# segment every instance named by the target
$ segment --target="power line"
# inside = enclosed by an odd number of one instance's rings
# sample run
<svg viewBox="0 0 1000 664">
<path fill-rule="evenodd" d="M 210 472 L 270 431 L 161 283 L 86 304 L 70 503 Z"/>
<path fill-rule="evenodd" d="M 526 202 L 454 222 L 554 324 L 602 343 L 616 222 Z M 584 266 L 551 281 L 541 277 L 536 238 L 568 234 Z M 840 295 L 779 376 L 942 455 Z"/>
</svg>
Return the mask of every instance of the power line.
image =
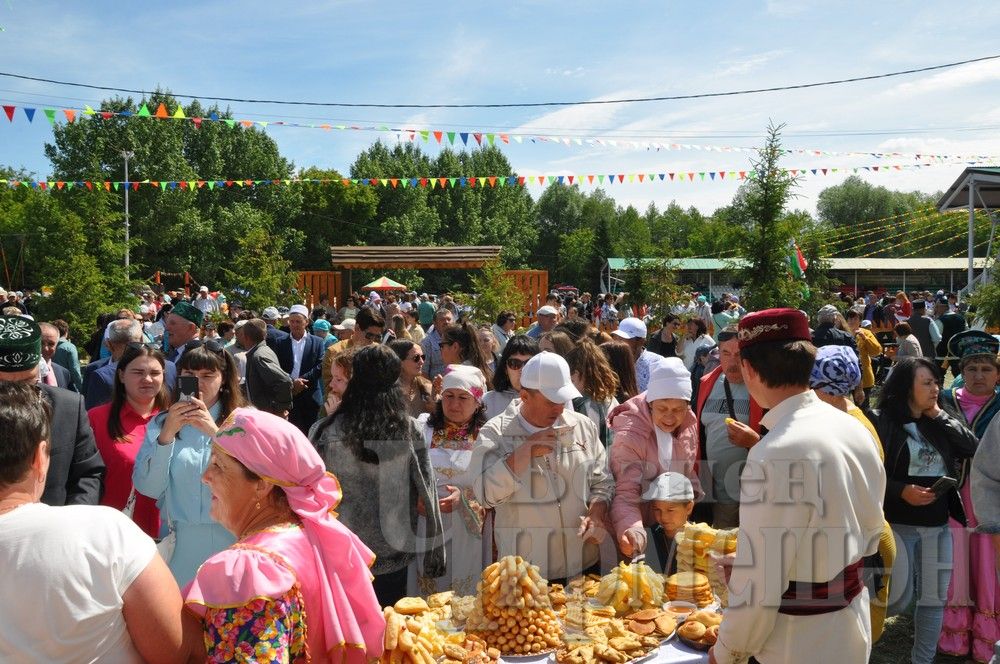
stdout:
<svg viewBox="0 0 1000 664">
<path fill-rule="evenodd" d="M 649 97 L 639 97 L 597 100 L 556 101 L 511 103 L 429 104 L 399 103 L 322 102 L 255 99 L 202 95 L 171 93 L 174 97 L 195 98 L 241 103 L 260 103 L 286 105 L 340 107 L 429 109 L 436 108 L 518 108 L 555 107 L 641 103 L 723 97 L 813 88 L 889 78 L 940 70 L 980 62 L 1000 59 L 1000 54 L 931 66 L 872 75 L 800 84 L 719 92 Z M 0 76 L 23 80 L 83 88 L 132 94 L 150 95 L 151 91 L 64 81 L 0 71 Z"/>
</svg>

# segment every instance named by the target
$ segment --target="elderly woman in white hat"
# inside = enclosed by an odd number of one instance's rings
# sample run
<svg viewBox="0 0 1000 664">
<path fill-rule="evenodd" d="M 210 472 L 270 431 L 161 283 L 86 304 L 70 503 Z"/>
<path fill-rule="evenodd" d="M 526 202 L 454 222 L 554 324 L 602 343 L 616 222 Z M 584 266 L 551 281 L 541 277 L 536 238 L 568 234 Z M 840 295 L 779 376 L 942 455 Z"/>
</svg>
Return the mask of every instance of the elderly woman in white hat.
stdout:
<svg viewBox="0 0 1000 664">
<path fill-rule="evenodd" d="M 483 397 L 487 390 L 485 377 L 479 369 L 471 366 L 453 364 L 447 366 L 442 379 L 441 397 L 432 413 L 419 416 L 430 459 L 437 481 L 439 504 L 446 542 L 447 571 L 444 576 L 433 578 L 416 575 L 419 593 L 424 594 L 452 590 L 463 595 L 474 594 L 488 552 L 483 542 L 485 510 L 475 497 L 468 480 L 464 479 L 481 426 L 487 421 Z M 417 559 L 416 569 L 420 569 L 421 560 Z M 492 556 L 492 541 L 488 553 Z"/>
<path fill-rule="evenodd" d="M 698 439 L 696 418 L 690 407 L 692 391 L 690 373 L 679 358 L 666 358 L 657 363 L 652 370 L 647 390 L 630 399 L 610 413 L 609 422 L 614 432 L 614 441 L 610 451 L 610 465 L 617 484 L 611 510 L 611 518 L 619 548 L 624 556 L 634 556 L 644 552 L 647 544 L 646 526 L 654 523 L 648 505 L 641 504 L 641 496 L 646 487 L 657 477 L 666 472 L 677 472 L 689 479 L 698 498 L 702 493 L 697 476 Z"/>
</svg>

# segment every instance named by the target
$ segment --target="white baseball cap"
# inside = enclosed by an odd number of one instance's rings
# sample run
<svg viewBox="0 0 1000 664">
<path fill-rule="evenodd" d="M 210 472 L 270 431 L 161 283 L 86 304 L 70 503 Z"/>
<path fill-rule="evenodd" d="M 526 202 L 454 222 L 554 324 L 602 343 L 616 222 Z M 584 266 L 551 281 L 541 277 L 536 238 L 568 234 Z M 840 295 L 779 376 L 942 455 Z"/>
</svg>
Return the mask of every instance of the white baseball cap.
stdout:
<svg viewBox="0 0 1000 664">
<path fill-rule="evenodd" d="M 309 310 L 305 306 L 300 304 L 296 304 L 289 308 L 289 315 L 295 314 L 299 314 L 308 319 L 309 317 Z"/>
<path fill-rule="evenodd" d="M 352 318 L 346 318 L 338 325 L 333 325 L 332 328 L 337 331 L 353 331 L 356 326 L 356 320 Z"/>
<path fill-rule="evenodd" d="M 203 285 L 199 288 L 199 292 L 209 292 L 209 288 L 207 286 Z"/>
<path fill-rule="evenodd" d="M 523 388 L 539 390 L 545 398 L 554 403 L 565 403 L 582 395 L 572 383 L 569 366 L 565 359 L 555 353 L 544 351 L 530 358 L 522 368 L 520 384 Z"/>
<path fill-rule="evenodd" d="M 632 339 L 641 338 L 645 339 L 647 335 L 647 328 L 643 321 L 634 317 L 629 317 L 622 320 L 619 324 L 617 329 L 610 334 L 626 339 Z"/>
<path fill-rule="evenodd" d="M 641 500 L 648 501 L 681 502 L 689 502 L 695 499 L 693 485 L 687 477 L 679 473 L 673 472 L 666 472 L 656 477 L 641 496 Z"/>
<path fill-rule="evenodd" d="M 272 306 L 264 309 L 261 315 L 264 320 L 277 320 L 280 316 L 278 309 Z"/>
<path fill-rule="evenodd" d="M 554 307 L 547 305 L 540 307 L 537 311 L 537 315 L 541 316 L 542 315 L 556 315 L 560 312 Z"/>
</svg>

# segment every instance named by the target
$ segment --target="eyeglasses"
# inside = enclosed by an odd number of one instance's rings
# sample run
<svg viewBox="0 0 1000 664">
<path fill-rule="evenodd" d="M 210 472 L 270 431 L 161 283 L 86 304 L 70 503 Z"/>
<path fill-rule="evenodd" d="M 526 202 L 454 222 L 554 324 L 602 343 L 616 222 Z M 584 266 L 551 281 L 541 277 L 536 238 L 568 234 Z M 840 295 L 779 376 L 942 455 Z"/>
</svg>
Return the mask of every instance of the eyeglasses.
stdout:
<svg viewBox="0 0 1000 664">
<path fill-rule="evenodd" d="M 367 341 L 374 341 L 376 342 L 381 341 L 382 337 L 381 333 L 366 332 L 364 336 Z"/>
<path fill-rule="evenodd" d="M 515 358 L 508 358 L 506 362 L 507 368 L 513 370 L 521 370 L 526 363 L 526 360 L 523 360 Z"/>
<path fill-rule="evenodd" d="M 425 359 L 424 355 L 420 354 L 419 354 L 410 358 L 412 361 L 417 362 L 423 362 Z"/>
<path fill-rule="evenodd" d="M 214 339 L 209 339 L 205 340 L 199 339 L 194 339 L 184 344 L 185 351 L 197 349 L 198 348 L 204 346 L 210 351 L 219 354 L 225 352 L 224 346 Z"/>
</svg>

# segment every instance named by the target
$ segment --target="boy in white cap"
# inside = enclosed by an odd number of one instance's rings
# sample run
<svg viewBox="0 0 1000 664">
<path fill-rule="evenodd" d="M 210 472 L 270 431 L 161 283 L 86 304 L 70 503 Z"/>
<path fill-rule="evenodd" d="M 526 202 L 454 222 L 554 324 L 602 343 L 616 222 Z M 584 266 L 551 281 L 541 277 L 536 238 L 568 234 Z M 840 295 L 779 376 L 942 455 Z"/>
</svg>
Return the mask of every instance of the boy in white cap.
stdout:
<svg viewBox="0 0 1000 664">
<path fill-rule="evenodd" d="M 651 540 L 655 548 L 656 560 L 646 560 L 651 567 L 665 574 L 672 574 L 677 572 L 675 536 L 685 527 L 694 508 L 695 500 L 694 489 L 689 479 L 680 473 L 665 472 L 654 479 L 640 498 L 648 505 L 648 510 L 655 524 L 651 529 Z"/>
<path fill-rule="evenodd" d="M 566 403 L 581 395 L 571 381 L 568 363 L 556 353 L 543 352 L 529 359 L 521 371 L 520 404 L 489 420 L 481 429 L 469 468 L 469 474 L 478 502 L 495 510 L 495 539 L 500 555 L 519 555 L 539 566 L 542 576 L 554 582 L 561 582 L 582 572 L 598 570 L 601 557 L 599 547 L 606 534 L 604 526 L 615 483 L 608 471 L 604 447 L 599 439 L 597 427 L 588 417 L 566 409 Z"/>
</svg>

